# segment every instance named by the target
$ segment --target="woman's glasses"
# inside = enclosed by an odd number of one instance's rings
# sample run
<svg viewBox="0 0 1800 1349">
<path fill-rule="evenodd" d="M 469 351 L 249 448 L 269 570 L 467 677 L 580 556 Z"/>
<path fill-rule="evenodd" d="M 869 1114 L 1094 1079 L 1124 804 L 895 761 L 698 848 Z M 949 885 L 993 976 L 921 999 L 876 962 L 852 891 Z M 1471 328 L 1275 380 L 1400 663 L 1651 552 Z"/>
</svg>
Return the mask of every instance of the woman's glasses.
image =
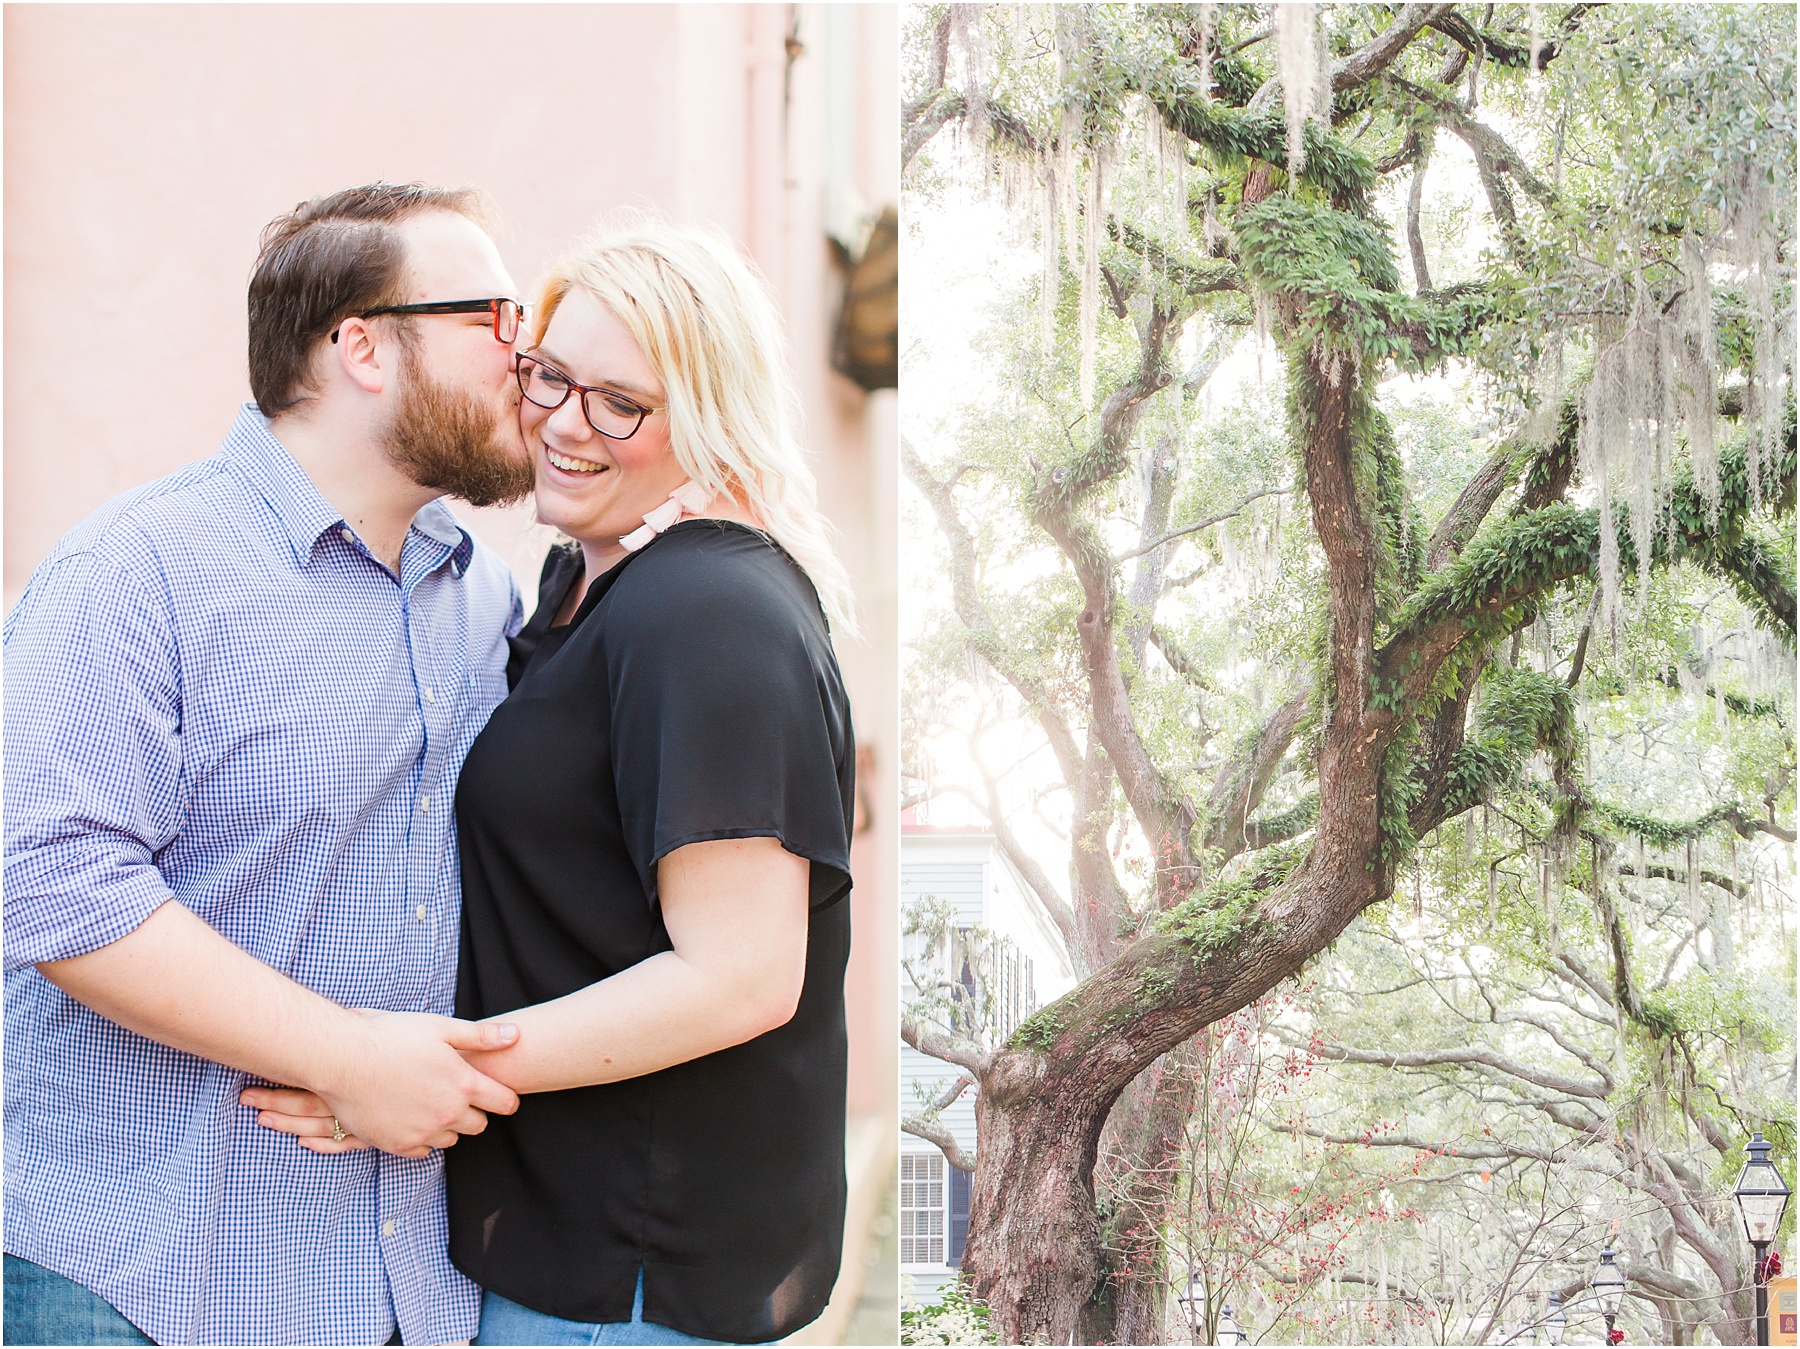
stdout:
<svg viewBox="0 0 1800 1349">
<path fill-rule="evenodd" d="M 519 354 L 516 358 L 516 374 L 524 399 L 543 409 L 553 410 L 563 405 L 573 393 L 579 392 L 584 416 L 591 428 L 608 439 L 623 440 L 630 438 L 649 415 L 665 409 L 648 407 L 612 390 L 578 384 L 557 368 L 534 356 Z"/>
</svg>

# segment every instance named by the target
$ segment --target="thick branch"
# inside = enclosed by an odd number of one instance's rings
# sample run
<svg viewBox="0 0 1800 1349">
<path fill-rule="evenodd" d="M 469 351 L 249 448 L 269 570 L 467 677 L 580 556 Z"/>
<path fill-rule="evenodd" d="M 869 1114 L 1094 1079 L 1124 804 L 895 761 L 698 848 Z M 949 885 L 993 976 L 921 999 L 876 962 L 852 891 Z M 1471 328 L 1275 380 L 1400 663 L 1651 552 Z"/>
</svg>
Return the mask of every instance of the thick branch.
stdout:
<svg viewBox="0 0 1800 1349">
<path fill-rule="evenodd" d="M 1522 69 L 1531 64 L 1532 56 L 1529 44 L 1510 43 L 1492 33 L 1479 30 L 1460 14 L 1453 11 L 1433 20 L 1431 25 L 1447 35 L 1469 54 L 1480 54 L 1500 64 Z M 1598 8 L 1597 4 L 1586 3 L 1571 5 L 1558 26 L 1558 31 L 1565 34 L 1575 32 L 1585 12 Z M 1535 68 L 1541 71 L 1559 54 L 1561 47 L 1552 38 L 1540 37 Z"/>
<path fill-rule="evenodd" d="M 1143 88 L 1171 130 L 1221 156 L 1252 158 L 1272 168 L 1287 164 L 1285 119 L 1274 109 L 1253 113 L 1218 104 L 1191 85 L 1185 89 L 1165 83 Z M 1365 215 L 1375 176 L 1368 159 L 1310 121 L 1302 128 L 1307 157 L 1300 178 L 1321 188 L 1336 206 Z M 1245 201 L 1255 200 L 1254 193 L 1246 188 Z"/>
<path fill-rule="evenodd" d="M 1203 691 L 1210 691 L 1213 686 L 1209 676 L 1177 642 L 1163 629 L 1153 625 L 1150 632 L 1150 641 L 1162 654 L 1164 659 L 1176 673 Z"/>
<path fill-rule="evenodd" d="M 1084 965 L 1081 942 L 1073 910 L 1054 885 L 1040 863 L 1020 843 L 1009 827 L 999 796 L 997 784 L 977 760 L 986 790 L 986 813 L 996 840 L 1003 853 L 1029 885 L 1061 933 L 1067 950 L 1078 967 Z M 1085 969 L 1078 968 L 1078 974 L 1085 974 Z"/>
<path fill-rule="evenodd" d="M 952 90 L 939 88 L 930 95 L 903 109 L 902 171 L 906 168 L 919 151 L 948 123 L 967 113 L 967 103 L 962 95 Z"/>
<path fill-rule="evenodd" d="M 1430 151 L 1428 146 L 1421 143 L 1414 162 L 1408 198 L 1406 224 L 1407 240 L 1414 271 L 1415 293 L 1423 295 L 1432 289 L 1421 226 L 1421 220 L 1424 180 L 1429 163 Z"/>
<path fill-rule="evenodd" d="M 1628 1279 L 1654 1292 L 1695 1303 L 1705 1301 L 1709 1295 L 1707 1289 L 1698 1282 L 1657 1266 L 1627 1257 L 1620 1266 Z"/>
<path fill-rule="evenodd" d="M 979 1082 L 988 1071 L 993 1058 L 973 1042 L 946 1034 L 903 1015 L 900 1024 L 901 1037 L 904 1042 L 922 1054 L 964 1068 Z"/>
<path fill-rule="evenodd" d="M 969 1173 L 975 1172 L 977 1158 L 965 1152 L 949 1128 L 940 1122 L 921 1119 L 916 1117 L 904 1117 L 901 1122 L 902 1131 L 930 1142 L 939 1147 L 948 1163 L 957 1169 Z"/>
<path fill-rule="evenodd" d="M 1425 26 L 1454 13 L 1454 4 L 1409 4 L 1402 6 L 1391 25 L 1380 34 L 1332 66 L 1332 91 L 1338 94 L 1375 78 L 1397 59 Z"/>
<path fill-rule="evenodd" d="M 1520 446 L 1508 440 L 1495 448 L 1481 468 L 1468 482 L 1435 528 L 1426 549 L 1425 566 L 1428 571 L 1439 571 L 1476 533 L 1499 497 L 1519 474 Z"/>
<path fill-rule="evenodd" d="M 1533 173 L 1522 157 L 1499 132 L 1474 118 L 1453 100 L 1390 73 L 1387 78 L 1393 84 L 1428 106 L 1441 117 L 1442 124 L 1464 141 L 1477 156 L 1485 156 L 1496 171 L 1508 174 L 1540 205 L 1551 206 L 1558 200 L 1556 190 Z"/>
<path fill-rule="evenodd" d="M 1360 86 L 1377 77 L 1397 59 L 1424 27 L 1454 11 L 1454 4 L 1408 4 L 1403 5 L 1388 28 L 1352 53 L 1332 63 L 1331 86 L 1334 95 Z M 1283 78 L 1278 74 L 1263 83 L 1248 106 L 1250 112 L 1260 112 L 1276 103 L 1282 96 Z"/>
<path fill-rule="evenodd" d="M 1136 727 L 1116 641 L 1116 566 L 1093 524 L 1083 513 L 1085 497 L 1101 484 L 1120 476 L 1131 464 L 1128 450 L 1148 399 L 1171 382 L 1164 351 L 1179 314 L 1154 302 L 1145 327 L 1137 376 L 1106 399 L 1096 441 L 1071 464 L 1040 475 L 1033 490 L 1032 517 L 1054 539 L 1070 561 L 1083 592 L 1084 605 L 1076 623 L 1090 695 L 1091 730 L 1099 737 L 1126 799 L 1154 854 L 1158 900 L 1164 906 L 1189 892 L 1198 873 L 1189 835 L 1196 815 L 1192 806 L 1164 779 Z"/>
<path fill-rule="evenodd" d="M 1296 691 L 1268 717 L 1240 756 L 1226 764 L 1218 773 L 1208 800 L 1202 845 L 1208 852 L 1218 852 L 1226 861 L 1248 847 L 1247 822 L 1260 804 L 1275 773 L 1290 747 L 1315 694 L 1310 684 Z"/>
<path fill-rule="evenodd" d="M 1374 162 L 1373 170 L 1376 175 L 1384 177 L 1402 168 L 1417 164 L 1423 148 L 1423 141 L 1417 130 L 1409 130 L 1398 149 Z"/>
<path fill-rule="evenodd" d="M 1081 777 L 1074 790 L 1070 842 L 1071 897 L 1081 935 L 1081 956 L 1088 970 L 1101 968 L 1115 957 L 1119 946 L 1119 920 L 1131 911 L 1129 901 L 1121 883 L 1107 841 L 1114 815 L 1112 769 L 1094 727 L 1089 725 Z"/>
<path fill-rule="evenodd" d="M 966 111 L 966 104 L 960 95 L 946 88 L 950 38 L 955 12 L 947 5 L 934 30 L 925 93 L 902 106 L 903 145 L 902 172 L 927 141 L 949 121 Z"/>
<path fill-rule="evenodd" d="M 1239 268 L 1233 263 L 1222 259 L 1184 260 L 1173 257 L 1160 245 L 1127 222 L 1109 214 L 1104 222 L 1108 237 L 1144 259 L 1158 276 L 1172 282 L 1186 294 L 1195 297 L 1207 294 L 1243 289 L 1243 279 Z"/>
<path fill-rule="evenodd" d="M 1391 880 L 1390 859 L 1382 856 L 1379 817 L 1368 805 L 1378 791 L 1387 742 L 1398 722 L 1397 709 L 1373 704 L 1370 683 L 1377 619 L 1378 523 L 1362 479 L 1367 391 L 1316 348 L 1296 358 L 1295 403 L 1305 408 L 1300 444 L 1314 531 L 1326 559 L 1330 622 L 1326 653 L 1329 707 L 1321 733 L 1318 766 L 1320 805 L 1314 860 L 1325 867 L 1366 873 L 1383 892 Z"/>
<path fill-rule="evenodd" d="M 1597 509 L 1579 510 L 1565 504 L 1515 514 L 1473 541 L 1452 563 L 1425 581 L 1410 599 L 1377 663 L 1382 676 L 1397 681 L 1408 699 L 1423 699 L 1446 656 L 1471 641 L 1489 641 L 1513 626 L 1517 606 L 1575 577 L 1591 575 L 1598 561 L 1600 523 Z M 1670 494 L 1674 530 L 1657 533 L 1651 562 L 1657 567 L 1688 559 L 1737 581 L 1741 595 L 1758 599 L 1762 613 L 1788 642 L 1794 639 L 1793 585 L 1780 566 L 1742 529 L 1751 511 L 1742 443 L 1721 454 L 1721 499 L 1718 530 L 1707 524 L 1707 511 L 1690 474 L 1684 472 Z M 1795 462 L 1792 422 L 1775 472 L 1783 495 L 1790 494 Z M 1618 528 L 1623 568 L 1636 565 L 1631 541 L 1622 524 Z"/>
</svg>

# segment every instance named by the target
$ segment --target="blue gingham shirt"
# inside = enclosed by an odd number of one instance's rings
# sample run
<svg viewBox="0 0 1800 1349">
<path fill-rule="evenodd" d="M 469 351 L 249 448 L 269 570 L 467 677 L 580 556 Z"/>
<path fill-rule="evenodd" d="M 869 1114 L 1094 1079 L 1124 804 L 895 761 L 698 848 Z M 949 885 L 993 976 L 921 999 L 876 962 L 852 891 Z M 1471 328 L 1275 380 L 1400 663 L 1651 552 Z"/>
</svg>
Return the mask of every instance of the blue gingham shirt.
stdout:
<svg viewBox="0 0 1800 1349">
<path fill-rule="evenodd" d="M 342 1005 L 451 1013 L 461 918 L 452 790 L 467 748 L 505 692 L 506 637 L 520 627 L 520 601 L 509 571 L 437 502 L 424 507 L 407 533 L 397 579 L 380 565 L 274 437 L 253 405 L 244 406 L 218 454 L 110 502 L 65 537 L 35 573 L 5 628 L 5 1249 L 86 1285 L 159 1343 L 382 1344 L 398 1328 L 409 1345 L 467 1339 L 475 1330 L 480 1292 L 448 1263 L 441 1154 L 413 1161 L 370 1150 L 324 1158 L 265 1128 L 236 1099 L 247 1075 L 140 1038 L 74 1002 L 37 973 L 34 962 L 80 956 L 126 935 L 171 896 L 266 963 Z"/>
</svg>

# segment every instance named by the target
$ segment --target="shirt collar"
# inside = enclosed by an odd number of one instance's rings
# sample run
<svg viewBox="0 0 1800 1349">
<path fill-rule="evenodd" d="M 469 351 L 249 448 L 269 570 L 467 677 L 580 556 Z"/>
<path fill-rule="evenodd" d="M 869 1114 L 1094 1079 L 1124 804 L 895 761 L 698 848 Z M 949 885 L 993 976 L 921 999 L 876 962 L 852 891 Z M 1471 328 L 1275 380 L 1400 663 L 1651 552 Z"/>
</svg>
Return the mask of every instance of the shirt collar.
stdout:
<svg viewBox="0 0 1800 1349">
<path fill-rule="evenodd" d="M 310 561 L 319 540 L 326 532 L 346 527 L 345 518 L 320 495 L 317 486 L 269 429 L 269 422 L 254 402 L 243 404 L 223 444 L 224 454 L 245 480 L 266 501 L 289 536 L 297 563 L 304 568 Z M 450 550 L 449 558 L 458 577 L 466 572 L 473 550 L 473 539 L 441 500 L 432 500 L 413 519 L 411 527 Z"/>
<path fill-rule="evenodd" d="M 467 571 L 474 547 L 473 538 L 441 499 L 435 499 L 424 506 L 413 519 L 412 528 L 450 549 L 450 558 L 456 575 L 461 576 Z"/>
</svg>

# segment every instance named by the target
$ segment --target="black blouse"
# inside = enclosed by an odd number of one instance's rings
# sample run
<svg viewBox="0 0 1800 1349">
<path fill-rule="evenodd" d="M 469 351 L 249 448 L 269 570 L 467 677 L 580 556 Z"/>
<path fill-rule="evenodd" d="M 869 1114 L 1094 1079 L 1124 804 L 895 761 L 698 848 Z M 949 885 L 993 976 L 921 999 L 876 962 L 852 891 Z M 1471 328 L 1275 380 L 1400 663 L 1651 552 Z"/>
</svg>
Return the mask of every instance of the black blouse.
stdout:
<svg viewBox="0 0 1800 1349">
<path fill-rule="evenodd" d="M 744 1343 L 778 1339 L 818 1317 L 839 1271 L 845 1200 L 846 1032 L 842 989 L 848 951 L 854 744 L 846 696 L 815 591 L 798 565 L 765 536 L 732 522 L 682 521 L 594 581 L 568 626 L 549 626 L 583 568 L 579 550 L 555 550 L 545 564 L 536 614 L 515 642 L 511 694 L 471 747 L 456 793 L 464 909 L 457 1014 L 484 1019 L 570 993 L 672 947 L 658 907 L 656 863 L 681 845 L 720 838 L 773 837 L 811 864 L 811 906 L 804 989 L 791 1022 L 739 1046 L 630 1080 L 522 1097 L 520 1109 L 447 1152 L 450 1258 L 482 1286 L 538 1311 L 583 1323 L 629 1321 L 639 1269 L 644 1275 L 644 1318 L 702 1338 Z"/>
</svg>

